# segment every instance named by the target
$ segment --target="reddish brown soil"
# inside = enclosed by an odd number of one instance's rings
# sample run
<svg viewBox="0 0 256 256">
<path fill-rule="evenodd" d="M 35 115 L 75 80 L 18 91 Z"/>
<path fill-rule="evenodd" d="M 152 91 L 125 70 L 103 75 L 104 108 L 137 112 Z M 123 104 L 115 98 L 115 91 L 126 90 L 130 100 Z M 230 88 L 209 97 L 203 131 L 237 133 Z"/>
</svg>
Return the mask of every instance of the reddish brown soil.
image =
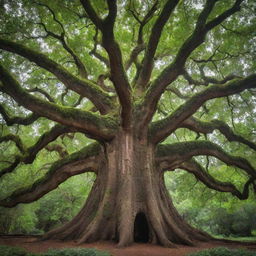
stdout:
<svg viewBox="0 0 256 256">
<path fill-rule="evenodd" d="M 87 244 L 83 244 L 78 246 L 75 242 L 64 242 L 52 240 L 44 241 L 36 241 L 37 239 L 33 237 L 25 236 L 0 236 L 0 244 L 2 245 L 17 246 L 25 248 L 28 251 L 37 253 L 46 251 L 50 248 L 67 248 L 72 247 L 95 248 L 102 250 L 108 251 L 114 256 L 184 256 L 189 253 L 202 250 L 208 248 L 223 246 L 233 248 L 244 248 L 256 251 L 256 244 L 252 245 L 243 245 L 235 243 L 225 244 L 221 242 L 203 243 L 198 243 L 196 247 L 180 246 L 177 248 L 162 248 L 164 247 L 148 244 L 133 244 L 132 246 L 125 248 L 117 248 L 115 243 L 107 242 L 100 242 Z"/>
</svg>

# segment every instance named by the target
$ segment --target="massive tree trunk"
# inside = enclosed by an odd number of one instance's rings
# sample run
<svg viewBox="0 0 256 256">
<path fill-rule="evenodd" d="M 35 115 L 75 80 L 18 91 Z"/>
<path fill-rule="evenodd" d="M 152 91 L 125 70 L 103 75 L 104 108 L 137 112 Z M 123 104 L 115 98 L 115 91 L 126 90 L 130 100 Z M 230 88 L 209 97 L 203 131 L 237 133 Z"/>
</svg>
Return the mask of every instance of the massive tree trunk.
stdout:
<svg viewBox="0 0 256 256">
<path fill-rule="evenodd" d="M 194 240 L 206 240 L 211 237 L 189 226 L 178 214 L 173 205 L 165 187 L 163 173 L 155 164 L 155 146 L 149 142 L 145 137 L 139 139 L 133 132 L 125 132 L 122 129 L 113 141 L 104 144 L 104 149 L 105 159 L 101 162 L 97 178 L 85 205 L 75 218 L 71 222 L 60 228 L 52 231 L 45 235 L 44 238 L 70 239 L 75 239 L 80 243 L 101 240 L 113 240 L 118 242 L 119 246 L 126 246 L 134 242 L 144 242 L 155 243 L 167 246 L 174 246 L 175 243 L 181 244 L 192 245 Z"/>
</svg>

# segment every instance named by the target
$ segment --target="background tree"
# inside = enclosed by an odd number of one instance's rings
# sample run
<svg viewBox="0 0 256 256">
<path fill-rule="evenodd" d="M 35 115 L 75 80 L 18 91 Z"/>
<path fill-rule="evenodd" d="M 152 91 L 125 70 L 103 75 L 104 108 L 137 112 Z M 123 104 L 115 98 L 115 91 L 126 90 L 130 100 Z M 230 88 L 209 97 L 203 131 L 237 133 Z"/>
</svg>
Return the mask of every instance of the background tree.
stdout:
<svg viewBox="0 0 256 256">
<path fill-rule="evenodd" d="M 101 240 L 116 240 L 120 246 L 128 245 L 134 241 L 143 241 L 169 246 L 179 243 L 191 245 L 198 240 L 206 241 L 212 238 L 187 224 L 175 210 L 164 183 L 164 171 L 184 169 L 207 186 L 217 191 L 228 192 L 240 199 L 248 198 L 250 190 L 256 190 L 256 174 L 252 157 L 256 148 L 253 138 L 255 131 L 255 89 L 256 85 L 255 62 L 255 2 L 250 0 L 162 1 L 99 1 L 21 1 L 2 1 L 1 32 L 0 44 L 1 52 L 0 80 L 2 125 L 1 148 L 3 152 L 1 176 L 5 179 L 12 177 L 22 168 L 29 170 L 31 165 L 42 159 L 38 165 L 42 170 L 34 180 L 4 196 L 0 202 L 0 206 L 13 207 L 20 203 L 33 202 L 55 188 L 70 177 L 85 172 L 94 172 L 97 177 L 85 205 L 74 219 L 62 227 L 47 233 L 43 238 L 77 239 L 79 243 Z M 226 182 L 218 178 L 223 163 L 230 166 L 242 176 L 239 186 L 232 183 L 232 176 Z M 55 152 L 54 161 L 50 166 L 42 154 Z M 216 172 L 209 172 L 209 165 L 215 165 Z"/>
</svg>

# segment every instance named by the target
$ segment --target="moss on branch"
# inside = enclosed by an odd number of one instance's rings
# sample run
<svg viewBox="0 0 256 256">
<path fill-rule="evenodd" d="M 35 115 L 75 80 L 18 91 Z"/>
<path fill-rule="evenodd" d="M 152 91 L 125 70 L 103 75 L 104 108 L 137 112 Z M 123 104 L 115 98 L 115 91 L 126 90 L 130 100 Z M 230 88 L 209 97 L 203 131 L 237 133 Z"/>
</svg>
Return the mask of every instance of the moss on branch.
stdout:
<svg viewBox="0 0 256 256">
<path fill-rule="evenodd" d="M 80 79 L 70 73 L 60 65 L 43 54 L 36 51 L 32 50 L 25 46 L 5 39 L 0 39 L 0 48 L 7 51 L 12 52 L 21 56 L 25 58 L 55 75 L 66 87 L 91 100 L 96 107 L 101 113 L 105 114 L 114 107 L 113 105 L 113 101 L 110 96 L 99 87 L 93 82 L 87 79 Z"/>
<path fill-rule="evenodd" d="M 117 126 L 114 119 L 109 117 L 99 116 L 88 111 L 84 111 L 70 107 L 60 106 L 56 104 L 40 99 L 26 92 L 12 76 L 4 67 L 0 65 L 0 80 L 2 81 L 2 85 L 0 87 L 0 91 L 6 93 L 12 97 L 15 101 L 23 106 L 39 115 L 43 116 L 52 120 L 60 123 L 80 130 L 86 133 L 91 137 L 95 139 L 104 140 L 108 140 L 113 137 L 114 131 Z"/>
<path fill-rule="evenodd" d="M 252 88 L 256 88 L 256 74 L 253 74 L 243 79 L 237 79 L 228 83 L 225 85 L 213 85 L 209 87 L 201 92 L 196 94 L 185 102 L 185 103 L 176 109 L 175 111 L 165 118 L 161 120 L 151 123 L 149 135 L 153 143 L 157 143 L 163 140 L 173 132 L 180 126 L 182 122 L 191 116 L 207 101 L 211 99 L 232 95 L 243 91 Z"/>
<path fill-rule="evenodd" d="M 255 168 L 251 165 L 249 161 L 244 158 L 240 157 L 233 156 L 224 151 L 220 146 L 211 142 L 207 141 L 190 141 L 188 142 L 182 142 L 171 144 L 162 144 L 158 145 L 156 153 L 156 157 L 161 161 L 172 161 L 176 160 L 185 161 L 189 159 L 194 156 L 203 155 L 214 156 L 228 165 L 235 166 L 244 170 L 251 178 L 256 178 L 256 172 Z"/>
</svg>

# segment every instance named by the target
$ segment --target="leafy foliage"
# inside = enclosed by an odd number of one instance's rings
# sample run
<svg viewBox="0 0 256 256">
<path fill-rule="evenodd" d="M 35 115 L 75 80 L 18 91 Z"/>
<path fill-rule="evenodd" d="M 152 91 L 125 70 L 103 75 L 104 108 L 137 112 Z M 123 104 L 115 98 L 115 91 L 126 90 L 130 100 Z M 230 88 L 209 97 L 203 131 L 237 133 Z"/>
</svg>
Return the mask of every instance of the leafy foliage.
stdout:
<svg viewBox="0 0 256 256">
<path fill-rule="evenodd" d="M 110 256 L 109 252 L 102 251 L 92 248 L 75 248 L 55 249 L 49 249 L 47 252 L 43 253 L 30 253 L 21 248 L 2 245 L 0 245 L 0 255 L 3 256 Z"/>
<path fill-rule="evenodd" d="M 64 249 L 52 249 L 47 252 L 42 254 L 42 256 L 110 256 L 110 254 L 108 252 L 100 251 L 96 249 L 92 249 L 76 248 L 68 248 Z"/>
<path fill-rule="evenodd" d="M 256 252 L 252 251 L 250 251 L 243 249 L 230 249 L 222 247 L 218 247 L 220 248 L 215 248 L 209 249 L 194 253 L 188 254 L 188 256 L 255 256 L 256 254 Z"/>
<path fill-rule="evenodd" d="M 24 249 L 17 247 L 13 247 L 2 245 L 0 245 L 0 252 L 1 256 L 34 256 L 31 254 L 27 253 Z"/>
</svg>

